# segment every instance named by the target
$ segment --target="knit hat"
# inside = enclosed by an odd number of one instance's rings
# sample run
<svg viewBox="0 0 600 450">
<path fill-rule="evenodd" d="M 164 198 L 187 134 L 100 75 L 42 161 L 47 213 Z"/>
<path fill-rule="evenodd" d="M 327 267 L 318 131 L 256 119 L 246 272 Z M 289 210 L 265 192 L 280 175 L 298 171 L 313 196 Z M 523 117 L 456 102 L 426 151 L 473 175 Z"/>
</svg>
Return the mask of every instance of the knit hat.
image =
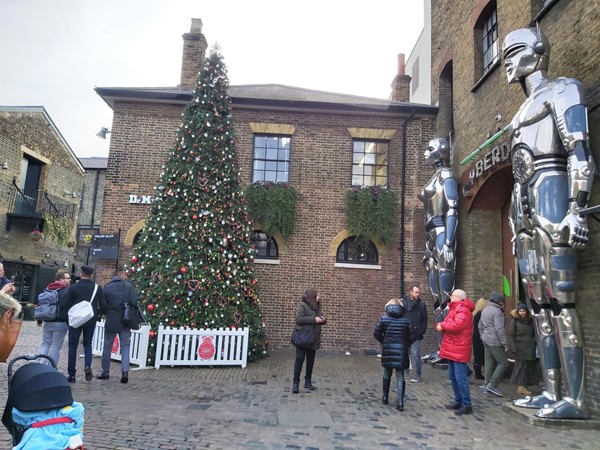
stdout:
<svg viewBox="0 0 600 450">
<path fill-rule="evenodd" d="M 524 303 L 519 303 L 517 307 L 517 311 L 523 309 L 527 311 L 528 309 L 526 304 Z"/>
<path fill-rule="evenodd" d="M 490 297 L 490 301 L 495 303 L 497 304 L 501 304 L 499 303 L 504 302 L 504 296 L 501 294 L 497 292 L 492 292 Z"/>
</svg>

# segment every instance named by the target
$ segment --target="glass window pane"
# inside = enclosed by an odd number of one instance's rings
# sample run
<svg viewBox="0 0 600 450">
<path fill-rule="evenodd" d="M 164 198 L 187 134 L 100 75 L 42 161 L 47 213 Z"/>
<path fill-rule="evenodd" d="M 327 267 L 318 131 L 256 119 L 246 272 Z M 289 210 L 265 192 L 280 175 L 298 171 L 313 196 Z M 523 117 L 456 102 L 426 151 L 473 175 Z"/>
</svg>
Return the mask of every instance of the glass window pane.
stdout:
<svg viewBox="0 0 600 450">
<path fill-rule="evenodd" d="M 368 142 L 366 143 L 365 144 L 365 153 L 375 153 L 376 149 L 376 144 L 373 142 Z"/>
<path fill-rule="evenodd" d="M 352 185 L 355 186 L 362 186 L 363 184 L 363 179 L 361 175 L 357 175 L 353 174 L 352 179 Z"/>
<path fill-rule="evenodd" d="M 353 151 L 355 152 L 364 153 L 364 151 L 365 143 L 362 141 L 354 141 L 353 144 Z"/>
<path fill-rule="evenodd" d="M 267 140 L 267 148 L 277 148 L 278 146 L 278 138 L 274 137 L 268 137 Z"/>
<path fill-rule="evenodd" d="M 280 183 L 287 183 L 288 181 L 288 173 L 286 172 L 278 172 L 276 181 Z"/>
<path fill-rule="evenodd" d="M 263 136 L 255 136 L 255 147 L 265 147 L 266 145 L 266 138 Z"/>
<path fill-rule="evenodd" d="M 278 150 L 275 148 L 268 148 L 267 151 L 266 155 L 266 159 L 271 160 L 276 160 L 277 158 Z"/>
<path fill-rule="evenodd" d="M 357 164 L 361 163 L 362 160 L 364 155 L 361 153 L 353 153 L 353 164 Z"/>
<path fill-rule="evenodd" d="M 256 148 L 255 151 L 255 158 L 258 159 L 265 159 L 265 149 L 263 148 Z"/>
<path fill-rule="evenodd" d="M 277 162 L 275 161 L 268 161 L 268 159 L 265 163 L 265 168 L 266 170 L 275 171 L 277 170 Z"/>
<path fill-rule="evenodd" d="M 265 171 L 264 177 L 264 181 L 275 182 L 276 182 L 277 177 L 275 176 L 277 175 L 276 172 L 272 171 Z"/>
<path fill-rule="evenodd" d="M 255 160 L 254 163 L 254 169 L 257 170 L 264 170 L 265 168 L 265 161 L 259 160 Z"/>
<path fill-rule="evenodd" d="M 375 155 L 373 154 L 367 154 L 363 155 L 365 156 L 364 164 L 368 164 L 370 165 L 375 164 Z"/>
<path fill-rule="evenodd" d="M 289 150 L 283 149 L 279 149 L 277 159 L 281 160 L 282 161 L 287 161 L 289 158 Z"/>
<path fill-rule="evenodd" d="M 282 137 L 280 140 L 280 146 L 289 150 L 289 149 L 291 142 L 291 138 L 287 137 Z"/>
</svg>

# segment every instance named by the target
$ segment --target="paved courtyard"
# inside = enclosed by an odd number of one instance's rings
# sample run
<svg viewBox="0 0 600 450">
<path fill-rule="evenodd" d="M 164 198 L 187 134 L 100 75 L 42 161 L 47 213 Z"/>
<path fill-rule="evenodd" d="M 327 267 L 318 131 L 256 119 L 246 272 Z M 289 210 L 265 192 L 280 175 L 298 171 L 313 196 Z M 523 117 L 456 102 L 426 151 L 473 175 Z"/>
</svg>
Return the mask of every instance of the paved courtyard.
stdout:
<svg viewBox="0 0 600 450">
<path fill-rule="evenodd" d="M 404 412 L 395 411 L 395 389 L 390 392 L 390 406 L 381 405 L 381 366 L 376 356 L 317 351 L 313 381 L 319 390 L 312 392 L 301 389 L 299 394 L 291 394 L 291 378 L 294 355 L 293 349 L 281 349 L 271 353 L 269 357 L 244 369 L 236 367 L 171 368 L 132 370 L 129 384 L 120 384 L 120 368 L 117 362 L 113 363 L 110 380 L 85 382 L 83 375 L 83 358 L 78 361 L 77 381 L 73 386 L 73 397 L 85 405 L 84 443 L 87 449 L 98 450 L 153 449 L 408 449 L 596 449 L 600 438 L 600 429 L 568 429 L 531 425 L 528 417 L 508 414 L 502 404 L 514 397 L 514 386 L 503 384 L 504 398 L 484 394 L 473 382 L 471 390 L 474 408 L 474 415 L 459 417 L 443 408 L 451 398 L 445 371 L 428 365 L 424 367 L 422 384 L 408 383 Z M 17 346 L 11 356 L 36 352 L 42 331 L 32 322 L 25 322 Z M 3 407 L 6 400 L 6 364 L 2 363 L 0 368 L 4 373 L 0 387 L 0 401 Z M 11 448 L 11 438 L 4 428 L 0 435 L 0 448 Z M 66 374 L 66 343 L 58 368 Z M 99 372 L 100 358 L 93 358 L 94 375 Z M 599 424 L 596 419 L 586 425 Z"/>
</svg>

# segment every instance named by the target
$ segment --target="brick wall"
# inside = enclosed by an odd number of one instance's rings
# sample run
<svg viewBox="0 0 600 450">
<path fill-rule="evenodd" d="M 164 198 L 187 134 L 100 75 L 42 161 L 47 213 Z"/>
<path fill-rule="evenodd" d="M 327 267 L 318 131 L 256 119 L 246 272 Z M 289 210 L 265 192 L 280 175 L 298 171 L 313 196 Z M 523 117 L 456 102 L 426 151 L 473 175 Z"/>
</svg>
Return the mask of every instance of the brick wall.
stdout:
<svg viewBox="0 0 600 450">
<path fill-rule="evenodd" d="M 298 212 L 295 230 L 288 242 L 280 246 L 280 265 L 254 264 L 261 294 L 262 310 L 268 324 L 271 343 L 274 347 L 288 346 L 296 308 L 302 292 L 311 287 L 319 289 L 328 323 L 324 332 L 323 347 L 333 349 L 373 349 L 378 347 L 372 337 L 372 330 L 388 299 L 400 296 L 399 248 L 395 246 L 379 254 L 381 270 L 335 268 L 335 255 L 330 255 L 330 248 L 337 235 L 344 230 L 344 192 L 351 185 L 352 142 L 348 127 L 397 130 L 390 142 L 390 182 L 392 189 L 399 193 L 401 184 L 402 117 L 376 117 L 294 112 L 234 109 L 233 116 L 236 128 L 238 157 L 242 185 L 251 181 L 253 138 L 250 122 L 290 124 L 296 127 L 292 139 L 290 182 L 298 191 Z M 116 102 L 114 110 L 114 119 L 105 191 L 102 233 L 121 231 L 121 244 L 132 226 L 146 217 L 148 206 L 128 204 L 129 194 L 151 195 L 160 176 L 161 166 L 169 155 L 181 117 L 181 107 L 177 106 Z M 414 173 L 423 172 L 422 154 L 433 132 L 433 119 L 412 118 L 407 127 L 407 190 L 424 181 Z M 406 201 L 407 244 L 405 250 L 407 284 L 425 279 L 421 265 L 422 239 L 416 256 L 412 240 L 414 234 L 423 234 L 422 213 L 415 219 L 415 200 L 410 196 Z M 99 279 L 107 280 L 115 264 L 103 261 L 98 268 Z M 121 246 L 120 261 L 129 261 L 131 247 Z"/>
<path fill-rule="evenodd" d="M 454 160 L 454 167 L 465 182 L 472 165 L 461 166 L 457 163 L 481 144 L 500 127 L 507 124 L 525 99 L 521 86 L 508 84 L 501 64 L 475 89 L 475 82 L 481 78 L 477 72 L 476 45 L 482 45 L 473 38 L 472 18 L 474 11 L 486 1 L 465 0 L 461 1 L 439 0 L 432 3 L 432 102 L 442 101 L 447 94 L 444 82 L 440 82 L 440 71 L 447 63 L 448 55 L 452 55 L 452 97 L 456 154 Z M 588 92 L 596 92 L 600 83 L 600 30 L 597 25 L 600 19 L 600 3 L 593 1 L 574 1 L 562 0 L 538 21 L 551 44 L 549 77 L 565 76 L 579 78 Z M 459 204 L 460 216 L 458 252 L 457 285 L 463 287 L 472 298 L 488 295 L 490 290 L 502 290 L 502 258 L 502 228 L 508 225 L 502 221 L 499 207 L 490 211 L 475 207 L 468 212 L 465 208 L 467 204 L 463 198 Z M 583 326 L 586 345 L 586 380 L 590 405 L 595 411 L 600 411 L 600 380 L 595 376 L 600 366 L 600 330 L 596 325 L 600 319 L 600 311 L 594 304 L 600 287 L 598 254 L 600 254 L 600 226 L 596 220 L 589 220 L 591 242 L 587 248 L 579 252 L 577 306 Z M 497 0 L 499 43 L 509 32 L 515 29 L 528 26 L 541 7 L 542 1 L 514 0 Z M 590 132 L 594 141 L 600 133 L 600 111 L 598 107 L 598 96 L 590 97 L 593 101 L 588 104 Z M 497 202 L 501 205 L 507 198 L 506 189 L 509 179 L 491 176 L 488 180 L 498 194 L 506 197 Z M 600 185 L 596 182 L 590 205 L 600 204 Z M 600 145 L 593 149 L 597 162 L 600 158 Z M 503 116 L 499 122 L 494 119 L 498 115 Z M 438 133 L 448 131 L 438 128 Z"/>
</svg>

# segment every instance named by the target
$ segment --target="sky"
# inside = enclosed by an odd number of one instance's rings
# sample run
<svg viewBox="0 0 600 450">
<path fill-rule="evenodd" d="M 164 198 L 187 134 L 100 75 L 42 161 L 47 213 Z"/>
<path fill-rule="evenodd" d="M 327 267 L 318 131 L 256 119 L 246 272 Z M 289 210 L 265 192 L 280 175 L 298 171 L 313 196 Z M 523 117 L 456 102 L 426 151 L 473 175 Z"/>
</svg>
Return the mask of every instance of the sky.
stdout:
<svg viewBox="0 0 600 450">
<path fill-rule="evenodd" d="M 232 85 L 273 83 L 332 92 L 387 99 L 391 91 L 390 85 L 397 71 L 397 55 L 402 52 L 408 58 L 423 28 L 423 0 L 47 0 L 0 0 L 0 106 L 43 106 L 77 157 L 108 156 L 110 133 L 105 141 L 95 136 L 101 127 L 112 128 L 112 109 L 94 92 L 94 87 L 173 87 L 179 85 L 183 42 L 182 34 L 190 31 L 192 17 L 201 19 L 209 48 L 216 43 L 220 47 Z"/>
</svg>

